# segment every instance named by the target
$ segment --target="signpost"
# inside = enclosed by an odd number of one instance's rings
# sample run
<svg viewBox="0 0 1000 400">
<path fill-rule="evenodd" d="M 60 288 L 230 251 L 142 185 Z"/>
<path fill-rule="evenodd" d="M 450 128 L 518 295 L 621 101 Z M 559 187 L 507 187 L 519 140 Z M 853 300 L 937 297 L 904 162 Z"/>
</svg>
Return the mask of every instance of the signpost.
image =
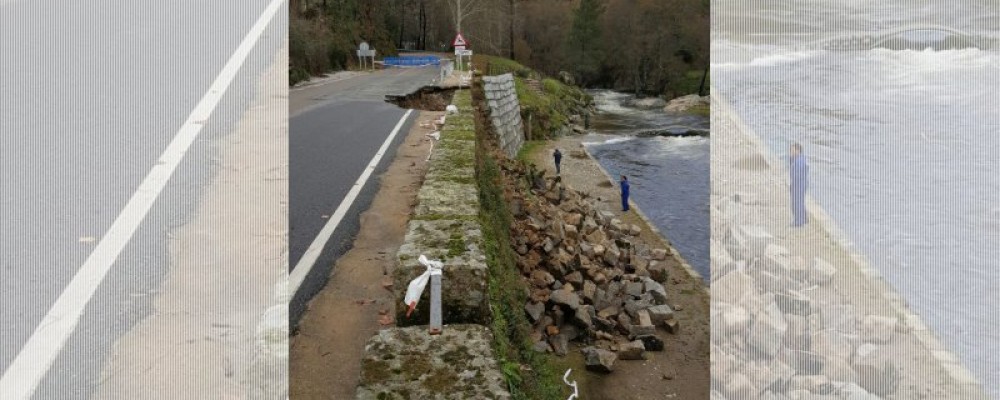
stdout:
<svg viewBox="0 0 1000 400">
<path fill-rule="evenodd" d="M 466 47 L 468 44 L 463 35 L 459 32 L 454 39 L 452 44 L 455 49 L 456 60 L 460 71 L 463 71 L 463 66 L 462 57 L 466 56 L 471 58 L 472 54 L 472 50 L 467 50 Z"/>
<path fill-rule="evenodd" d="M 362 65 L 362 69 L 366 69 L 366 61 L 369 57 L 371 60 L 371 69 L 375 70 L 374 69 L 374 64 L 375 60 L 376 50 L 370 47 L 370 45 L 366 42 L 362 42 L 359 46 L 357 53 Z"/>
<path fill-rule="evenodd" d="M 463 47 L 467 45 L 467 43 L 465 39 L 461 33 L 457 33 L 457 34 L 453 42 L 453 46 L 463 46 Z"/>
</svg>

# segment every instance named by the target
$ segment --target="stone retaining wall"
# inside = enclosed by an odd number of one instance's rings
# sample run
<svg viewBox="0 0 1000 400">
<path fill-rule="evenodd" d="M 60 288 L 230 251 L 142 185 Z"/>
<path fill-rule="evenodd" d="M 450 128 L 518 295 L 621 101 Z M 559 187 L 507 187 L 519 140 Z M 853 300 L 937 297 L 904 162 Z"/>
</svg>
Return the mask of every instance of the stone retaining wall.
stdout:
<svg viewBox="0 0 1000 400">
<path fill-rule="evenodd" d="M 503 75 L 483 77 L 485 94 L 490 111 L 493 126 L 499 137 L 499 144 L 509 158 L 514 158 L 517 154 L 524 142 L 524 130 L 520 112 L 520 108 L 513 75 L 508 73 Z"/>
</svg>

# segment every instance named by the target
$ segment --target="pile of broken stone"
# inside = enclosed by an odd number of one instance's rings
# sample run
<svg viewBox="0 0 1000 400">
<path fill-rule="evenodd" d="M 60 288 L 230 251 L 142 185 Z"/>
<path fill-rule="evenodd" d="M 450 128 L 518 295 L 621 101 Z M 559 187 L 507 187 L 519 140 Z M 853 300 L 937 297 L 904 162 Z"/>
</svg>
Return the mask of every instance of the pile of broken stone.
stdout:
<svg viewBox="0 0 1000 400">
<path fill-rule="evenodd" d="M 648 351 L 663 351 L 664 345 L 656 327 L 675 334 L 678 328 L 674 307 L 669 306 L 665 286 L 667 280 L 667 249 L 649 247 L 640 239 L 641 227 L 634 225 L 626 225 L 611 212 L 599 210 L 596 200 L 563 184 L 558 177 L 546 178 L 515 165 L 514 175 L 524 177 L 532 195 L 509 193 L 514 220 L 512 245 L 518 257 L 518 266 L 530 289 L 529 298 L 524 308 L 533 326 L 534 350 L 541 352 L 551 352 L 561 356 L 570 351 L 570 343 L 582 344 L 588 370 L 612 373 L 616 360 L 644 360 Z"/>
<path fill-rule="evenodd" d="M 722 232 L 712 244 L 711 322 L 712 332 L 711 355 L 712 399 L 741 398 L 785 399 L 823 398 L 860 400 L 899 396 L 900 370 L 892 359 L 892 347 L 906 327 L 895 316 L 863 315 L 852 305 L 829 295 L 831 284 L 839 269 L 821 258 L 806 259 L 796 254 L 762 227 L 750 225 L 739 226 L 728 221 L 715 220 L 713 229 Z M 724 215 L 741 204 L 739 196 L 717 199 L 713 215 Z"/>
</svg>

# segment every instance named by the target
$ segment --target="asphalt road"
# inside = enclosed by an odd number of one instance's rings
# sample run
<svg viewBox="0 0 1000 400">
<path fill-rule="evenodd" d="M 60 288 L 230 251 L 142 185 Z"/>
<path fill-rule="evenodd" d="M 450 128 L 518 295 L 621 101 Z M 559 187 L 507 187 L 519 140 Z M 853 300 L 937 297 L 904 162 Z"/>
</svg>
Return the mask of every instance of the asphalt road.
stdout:
<svg viewBox="0 0 1000 400">
<path fill-rule="evenodd" d="M 289 256 L 292 269 L 310 267 L 297 264 L 347 195 L 407 111 L 384 101 L 386 95 L 408 94 L 434 82 L 440 72 L 436 67 L 409 69 L 394 69 L 365 73 L 345 79 L 329 79 L 291 90 L 289 101 Z M 290 305 L 290 320 L 293 326 L 297 323 L 309 299 L 324 286 L 335 260 L 349 249 L 358 230 L 360 214 L 367 209 L 378 188 L 377 175 L 391 162 L 397 146 L 414 121 L 415 112 L 400 125 L 402 134 L 396 136 L 373 174 L 353 201 L 295 294 Z"/>
<path fill-rule="evenodd" d="M 0 371 L 23 383 L 21 371 L 11 371 L 13 362 L 39 328 L 53 322 L 45 317 L 108 232 L 152 169 L 163 163 L 161 156 L 270 2 L 265 0 L 211 2 L 184 0 L 162 2 L 33 0 L 0 2 L 0 164 L 0 354 Z M 75 297 L 74 301 L 85 306 L 78 322 L 41 378 L 33 399 L 91 398 L 115 342 L 140 321 L 154 314 L 153 304 L 162 293 L 161 283 L 170 270 L 171 256 L 167 251 L 172 231 L 189 223 L 205 189 L 220 170 L 216 156 L 230 145 L 222 139 L 247 112 L 263 70 L 273 63 L 287 33 L 286 7 L 281 5 L 207 121 L 198 121 L 200 132 L 143 218 L 126 221 L 138 225 L 91 295 Z M 166 359 L 160 365 L 169 366 L 173 360 Z"/>
</svg>

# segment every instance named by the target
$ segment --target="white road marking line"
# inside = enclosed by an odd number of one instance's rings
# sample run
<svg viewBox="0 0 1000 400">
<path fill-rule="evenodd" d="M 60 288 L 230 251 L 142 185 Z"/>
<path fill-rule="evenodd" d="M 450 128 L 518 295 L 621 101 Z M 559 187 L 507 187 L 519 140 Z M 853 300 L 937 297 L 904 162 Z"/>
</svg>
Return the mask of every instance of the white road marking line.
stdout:
<svg viewBox="0 0 1000 400">
<path fill-rule="evenodd" d="M 323 228 L 296 264 L 289 277 L 289 292 L 294 296 L 304 280 L 313 267 L 327 242 L 351 206 L 387 151 L 393 140 L 413 111 L 411 108 L 403 115 L 370 162 Z"/>
<path fill-rule="evenodd" d="M 148 174 L 111 226 L 37 327 L 0 379 L 0 399 L 29 399 L 74 330 L 87 304 L 119 255 L 133 235 L 173 173 L 202 129 L 202 122 L 208 120 L 216 107 L 267 27 L 285 0 L 273 0 L 264 11 L 240 44 Z"/>
</svg>

